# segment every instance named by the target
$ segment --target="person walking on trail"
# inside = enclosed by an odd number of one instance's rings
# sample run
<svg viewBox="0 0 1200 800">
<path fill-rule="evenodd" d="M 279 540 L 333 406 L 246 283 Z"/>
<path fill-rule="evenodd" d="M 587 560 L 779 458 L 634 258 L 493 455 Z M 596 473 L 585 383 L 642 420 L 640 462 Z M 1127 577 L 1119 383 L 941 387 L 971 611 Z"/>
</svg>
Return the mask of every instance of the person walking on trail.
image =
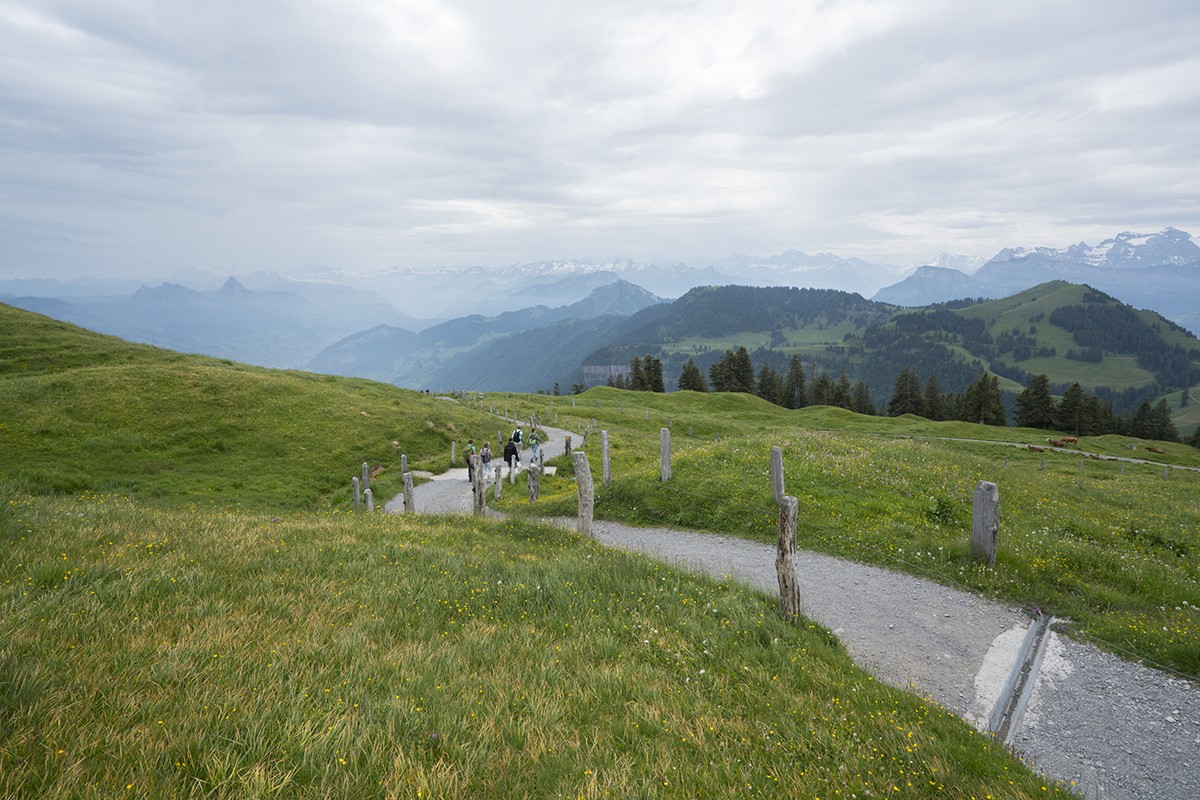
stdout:
<svg viewBox="0 0 1200 800">
<path fill-rule="evenodd" d="M 514 431 L 511 438 L 512 442 L 517 446 L 518 452 L 520 448 L 523 440 L 522 429 L 518 426 Z"/>
<path fill-rule="evenodd" d="M 519 465 L 520 461 L 517 445 L 511 436 L 504 449 L 503 454 L 504 461 L 508 464 L 510 471 L 514 469 L 514 462 Z"/>
<path fill-rule="evenodd" d="M 531 429 L 530 439 L 531 459 L 531 463 L 537 463 L 538 453 L 539 439 L 535 430 Z"/>
<path fill-rule="evenodd" d="M 492 452 L 490 448 L 490 443 L 485 441 L 480 452 L 480 459 L 484 477 L 487 476 L 490 463 L 492 460 Z"/>
<path fill-rule="evenodd" d="M 472 438 L 469 438 L 467 443 L 465 455 L 466 455 L 468 474 L 468 481 L 473 481 L 473 470 L 474 466 L 473 461 L 473 457 L 476 453 L 476 448 Z"/>
</svg>

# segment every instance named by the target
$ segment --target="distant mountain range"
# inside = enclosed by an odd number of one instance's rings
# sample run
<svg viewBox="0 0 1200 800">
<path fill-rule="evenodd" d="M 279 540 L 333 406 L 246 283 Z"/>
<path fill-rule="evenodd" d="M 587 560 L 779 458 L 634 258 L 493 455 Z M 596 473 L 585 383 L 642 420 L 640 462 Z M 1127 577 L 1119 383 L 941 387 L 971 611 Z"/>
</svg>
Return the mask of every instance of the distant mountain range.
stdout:
<svg viewBox="0 0 1200 800">
<path fill-rule="evenodd" d="M 922 266 L 902 281 L 877 291 L 872 300 L 906 306 L 922 306 L 970 297 L 998 298 L 1008 296 L 1044 282 L 1056 280 L 1087 284 L 1136 307 L 1151 309 L 1193 332 L 1200 331 L 1200 248 L 1190 234 L 1170 227 L 1155 234 L 1123 233 L 1092 247 L 1083 242 L 1064 248 L 1006 248 L 971 274 L 949 267 Z"/>
<path fill-rule="evenodd" d="M 298 368 L 374 378 L 416 388 L 540 389 L 565 380 L 581 380 L 584 357 L 630 333 L 617 318 L 705 286 L 796 287 L 866 297 L 890 306 L 921 307 L 968 298 L 1003 298 L 1052 280 L 1092 286 L 1131 306 L 1151 310 L 1192 331 L 1200 330 L 1200 249 L 1189 233 L 1169 227 L 1155 234 L 1124 233 L 1093 246 L 1006 248 L 986 262 L 946 253 L 913 271 L 825 253 L 811 255 L 795 249 L 767 257 L 740 255 L 698 263 L 610 261 L 537 261 L 500 268 L 398 269 L 365 275 L 320 269 L 301 279 L 260 272 L 230 278 L 197 269 L 156 287 L 93 279 L 66 282 L 41 279 L 0 280 L 0 298 L 7 303 L 134 341 L 272 367 Z M 535 340 L 522 340 L 533 330 L 544 331 Z M 764 318 L 760 310 L 745 308 L 747 315 Z M 586 348 L 585 330 L 594 346 Z"/>
</svg>

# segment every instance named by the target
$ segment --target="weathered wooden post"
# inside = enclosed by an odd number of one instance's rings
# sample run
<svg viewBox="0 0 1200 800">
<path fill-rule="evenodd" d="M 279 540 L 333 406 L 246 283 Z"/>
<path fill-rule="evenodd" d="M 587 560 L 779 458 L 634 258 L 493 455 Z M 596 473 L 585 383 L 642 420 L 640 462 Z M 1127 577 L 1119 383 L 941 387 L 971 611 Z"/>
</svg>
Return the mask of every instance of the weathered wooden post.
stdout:
<svg viewBox="0 0 1200 800">
<path fill-rule="evenodd" d="M 374 508 L 373 491 L 368 487 L 364 492 L 366 508 L 367 512 L 373 512 Z"/>
<path fill-rule="evenodd" d="M 586 452 L 577 452 L 572 455 L 577 484 L 578 502 L 578 518 L 577 529 L 580 534 L 590 537 L 594 505 L 594 488 Z"/>
<path fill-rule="evenodd" d="M 609 441 L 609 435 L 607 430 L 602 430 L 601 435 L 602 469 L 602 481 L 604 486 L 607 487 L 611 484 L 610 458 Z"/>
<path fill-rule="evenodd" d="M 502 497 L 502 488 L 503 484 L 502 469 L 501 463 L 497 462 L 495 465 L 493 482 L 494 492 L 494 497 L 498 502 Z"/>
<path fill-rule="evenodd" d="M 405 513 L 415 513 L 414 487 L 413 482 L 413 475 L 406 471 L 403 475 L 403 481 L 404 503 Z"/>
<path fill-rule="evenodd" d="M 1123 476 L 1125 473 L 1125 462 L 1121 464 L 1120 474 Z"/>
<path fill-rule="evenodd" d="M 362 483 L 364 490 L 370 489 L 370 467 L 368 462 L 363 462 L 362 467 Z"/>
<path fill-rule="evenodd" d="M 497 441 L 499 450 L 502 452 L 505 443 L 503 435 L 501 431 L 497 431 Z"/>
<path fill-rule="evenodd" d="M 539 498 L 539 470 L 533 468 L 532 463 L 527 472 L 528 487 L 529 493 L 529 502 L 533 503 Z"/>
<path fill-rule="evenodd" d="M 1163 472 L 1163 478 L 1168 480 L 1169 476 L 1169 467 L 1164 467 Z"/>
<path fill-rule="evenodd" d="M 407 455 L 402 453 L 401 458 L 401 474 L 408 472 L 407 465 Z"/>
<path fill-rule="evenodd" d="M 352 477 L 353 501 L 353 507 L 355 511 L 359 511 L 361 506 L 361 489 L 360 478 L 357 476 Z"/>
<path fill-rule="evenodd" d="M 797 620 L 801 613 L 801 604 L 795 564 L 795 556 L 798 519 L 798 499 L 791 496 L 783 496 L 780 503 L 778 530 L 778 542 L 776 562 L 777 577 L 780 593 L 780 610 L 785 617 L 793 621 Z"/>
<path fill-rule="evenodd" d="M 482 465 L 479 456 L 476 454 L 469 456 L 472 468 L 473 509 L 473 513 L 478 516 L 484 513 L 485 505 L 484 482 L 482 471 Z"/>
<path fill-rule="evenodd" d="M 645 420 L 648 421 L 649 419 L 649 411 L 648 407 L 645 411 Z"/>
<path fill-rule="evenodd" d="M 569 457 L 572 456 L 572 439 L 570 435 L 565 435 L 565 455 Z"/>
<path fill-rule="evenodd" d="M 671 479 L 670 429 L 666 428 L 660 429 L 661 441 L 661 481 L 665 482 Z"/>
<path fill-rule="evenodd" d="M 456 463 L 456 442 L 452 441 L 451 446 L 451 450 L 450 461 L 452 468 Z"/>
<path fill-rule="evenodd" d="M 776 446 L 771 447 L 770 462 L 770 473 L 773 498 L 777 505 L 782 505 L 784 497 L 784 483 L 783 460 L 781 447 Z"/>
<path fill-rule="evenodd" d="M 970 557 L 986 562 L 990 567 L 995 565 L 999 527 L 998 486 L 993 482 L 979 481 L 974 492 L 972 527 L 972 534 L 970 544 Z"/>
<path fill-rule="evenodd" d="M 1043 455 L 1041 458 L 1041 464 L 1040 469 L 1044 470 L 1046 466 L 1046 457 Z"/>
</svg>

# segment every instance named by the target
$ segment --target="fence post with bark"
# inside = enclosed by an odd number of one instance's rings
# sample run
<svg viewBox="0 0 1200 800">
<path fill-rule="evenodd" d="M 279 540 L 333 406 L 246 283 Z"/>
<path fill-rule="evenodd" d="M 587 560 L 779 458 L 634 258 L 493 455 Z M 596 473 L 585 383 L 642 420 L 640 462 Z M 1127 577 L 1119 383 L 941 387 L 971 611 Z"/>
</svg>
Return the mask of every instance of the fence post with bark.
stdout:
<svg viewBox="0 0 1200 800">
<path fill-rule="evenodd" d="M 780 608 L 783 615 L 794 622 L 800 617 L 801 610 L 800 595 L 795 568 L 796 537 L 798 520 L 798 499 L 791 496 L 784 496 L 780 505 L 777 555 L 776 560 L 777 577 L 780 591 Z"/>
<path fill-rule="evenodd" d="M 594 506 L 594 487 L 586 452 L 575 452 L 572 457 L 577 485 L 578 499 L 578 518 L 577 529 L 580 534 L 590 537 Z"/>
</svg>

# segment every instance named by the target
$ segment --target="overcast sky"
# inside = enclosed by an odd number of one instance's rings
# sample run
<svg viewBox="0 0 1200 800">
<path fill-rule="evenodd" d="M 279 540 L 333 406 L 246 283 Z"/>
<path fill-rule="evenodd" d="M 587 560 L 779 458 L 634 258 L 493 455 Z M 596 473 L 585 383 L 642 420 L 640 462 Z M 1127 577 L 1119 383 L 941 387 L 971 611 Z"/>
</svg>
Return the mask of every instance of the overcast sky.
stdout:
<svg viewBox="0 0 1200 800">
<path fill-rule="evenodd" d="M 0 0 L 0 277 L 161 276 L 189 266 L 241 273 L 262 269 L 296 272 L 321 264 L 359 273 L 393 266 L 498 265 L 546 259 L 613 258 L 696 260 L 797 249 L 913 265 L 943 251 L 989 257 L 1005 246 L 1094 244 L 1123 230 L 1153 232 L 1169 225 L 1200 235 L 1200 1 L 1183 0 L 787 0 L 782 2 L 617 0 L 187 0 Z"/>
</svg>

